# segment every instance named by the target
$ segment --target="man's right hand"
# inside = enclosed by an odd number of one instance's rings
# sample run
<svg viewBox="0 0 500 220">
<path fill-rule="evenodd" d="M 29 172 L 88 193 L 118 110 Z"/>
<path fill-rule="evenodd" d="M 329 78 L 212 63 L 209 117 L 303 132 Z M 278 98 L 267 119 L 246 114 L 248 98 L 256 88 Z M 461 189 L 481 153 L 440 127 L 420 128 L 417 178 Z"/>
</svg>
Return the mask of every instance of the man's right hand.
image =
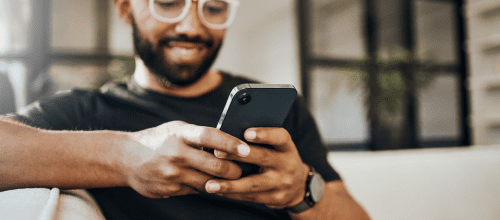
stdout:
<svg viewBox="0 0 500 220">
<path fill-rule="evenodd" d="M 205 190 L 205 185 L 207 181 L 216 177 L 227 179 L 238 179 L 241 175 L 241 168 L 234 162 L 217 158 L 213 154 L 200 150 L 202 147 L 230 153 L 238 154 L 238 149 L 245 155 L 247 144 L 236 138 L 214 128 L 193 125 L 178 121 L 174 121 L 152 128 L 132 133 L 131 136 L 135 143 L 125 147 L 124 157 L 125 171 L 125 176 L 127 184 L 141 194 L 150 198 L 162 198 L 197 193 Z"/>
</svg>

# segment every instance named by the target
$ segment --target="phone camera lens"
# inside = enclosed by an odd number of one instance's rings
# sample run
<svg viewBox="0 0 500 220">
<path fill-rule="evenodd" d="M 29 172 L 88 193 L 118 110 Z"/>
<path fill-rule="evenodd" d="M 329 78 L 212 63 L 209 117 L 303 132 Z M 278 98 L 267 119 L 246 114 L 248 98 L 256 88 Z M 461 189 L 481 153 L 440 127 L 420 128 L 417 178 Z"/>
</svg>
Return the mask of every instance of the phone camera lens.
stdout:
<svg viewBox="0 0 500 220">
<path fill-rule="evenodd" d="M 245 93 L 243 94 L 242 94 L 238 100 L 239 103 L 243 105 L 248 104 L 251 100 L 252 98 L 250 94 Z"/>
</svg>

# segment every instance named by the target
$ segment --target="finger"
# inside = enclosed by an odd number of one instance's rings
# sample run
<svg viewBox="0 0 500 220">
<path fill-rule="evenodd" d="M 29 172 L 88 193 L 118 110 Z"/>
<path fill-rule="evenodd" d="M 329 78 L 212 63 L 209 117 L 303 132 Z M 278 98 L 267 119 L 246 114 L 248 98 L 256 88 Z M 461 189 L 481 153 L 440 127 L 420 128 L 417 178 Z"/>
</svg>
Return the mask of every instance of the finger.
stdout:
<svg viewBox="0 0 500 220">
<path fill-rule="evenodd" d="M 253 175 L 245 177 L 240 179 L 234 180 L 209 180 L 205 185 L 205 190 L 210 193 L 235 194 L 244 194 L 261 192 L 265 192 L 278 189 L 279 182 L 272 179 L 271 175 L 265 174 L 261 174 L 259 175 Z"/>
<path fill-rule="evenodd" d="M 262 204 L 272 208 L 286 208 L 289 202 L 286 198 L 285 193 L 277 192 L 261 192 L 263 193 L 259 193 L 237 194 L 221 194 L 220 196 L 224 197 L 231 200 L 245 201 Z"/>
<path fill-rule="evenodd" d="M 242 156 L 247 156 L 249 153 L 249 148 L 247 144 L 241 140 L 237 138 L 219 130 L 215 128 L 187 124 L 182 126 L 180 133 L 181 137 L 183 138 L 185 143 L 191 146 L 199 148 L 208 148 Z"/>
<path fill-rule="evenodd" d="M 205 173 L 189 168 L 184 168 L 186 169 L 182 169 L 182 176 L 180 179 L 180 183 L 191 187 L 199 191 L 205 191 L 205 185 L 207 181 L 214 178 L 214 177 Z"/>
<path fill-rule="evenodd" d="M 165 185 L 159 184 L 154 187 L 149 188 L 143 195 L 150 198 L 167 198 L 171 196 L 177 196 L 182 195 L 195 194 L 200 193 L 193 188 L 189 186 L 178 184 L 167 184 Z"/>
<path fill-rule="evenodd" d="M 174 193 L 171 194 L 166 198 L 174 196 L 178 196 L 194 194 L 199 194 L 199 190 L 198 192 L 195 188 L 185 185 L 183 185 L 180 190 Z M 165 198 L 165 196 L 162 197 Z"/>
<path fill-rule="evenodd" d="M 232 161 L 216 158 L 213 154 L 203 151 L 192 148 L 188 148 L 184 153 L 186 154 L 184 157 L 184 165 L 192 168 L 207 174 L 225 179 L 237 179 L 241 176 L 242 172 L 242 168 Z M 203 184 L 207 181 L 205 180 Z"/>
<path fill-rule="evenodd" d="M 217 150 L 214 150 L 214 154 L 217 158 L 221 158 L 221 159 L 225 158 L 228 154 L 225 152 Z"/>
<path fill-rule="evenodd" d="M 267 205 L 269 208 L 274 209 L 283 209 L 288 207 L 286 206 L 282 206 L 284 205 L 279 206 L 275 205 Z"/>
<path fill-rule="evenodd" d="M 265 148 L 267 147 L 262 147 L 255 145 L 250 145 L 250 154 L 245 157 L 241 157 L 237 155 L 231 154 L 227 154 L 219 152 L 215 152 L 215 154 L 218 158 L 222 158 L 226 160 L 231 160 L 243 162 L 257 165 L 261 167 L 274 167 L 278 164 L 281 164 L 283 160 L 288 160 L 287 156 L 283 152 L 279 152 L 273 149 Z"/>
<path fill-rule="evenodd" d="M 244 134 L 245 139 L 250 142 L 258 144 L 263 144 L 272 145 L 276 150 L 284 152 L 292 150 L 295 150 L 295 146 L 287 130 L 283 128 L 267 127 L 261 127 L 259 128 L 251 128 L 246 130 Z"/>
</svg>

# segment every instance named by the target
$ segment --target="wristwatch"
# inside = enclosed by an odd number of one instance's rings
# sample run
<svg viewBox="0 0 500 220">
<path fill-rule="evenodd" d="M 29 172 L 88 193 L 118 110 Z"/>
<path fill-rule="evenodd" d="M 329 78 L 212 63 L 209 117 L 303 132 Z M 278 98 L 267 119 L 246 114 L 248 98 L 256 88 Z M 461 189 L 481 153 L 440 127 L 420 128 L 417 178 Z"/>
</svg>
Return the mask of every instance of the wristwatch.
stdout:
<svg viewBox="0 0 500 220">
<path fill-rule="evenodd" d="M 295 213 L 299 213 L 307 210 L 312 207 L 321 200 L 321 199 L 323 195 L 324 183 L 323 179 L 320 174 L 316 172 L 314 168 L 312 166 L 308 165 L 310 169 L 306 183 L 306 193 L 303 201 L 297 205 L 293 207 L 285 209 L 289 212 Z"/>
</svg>

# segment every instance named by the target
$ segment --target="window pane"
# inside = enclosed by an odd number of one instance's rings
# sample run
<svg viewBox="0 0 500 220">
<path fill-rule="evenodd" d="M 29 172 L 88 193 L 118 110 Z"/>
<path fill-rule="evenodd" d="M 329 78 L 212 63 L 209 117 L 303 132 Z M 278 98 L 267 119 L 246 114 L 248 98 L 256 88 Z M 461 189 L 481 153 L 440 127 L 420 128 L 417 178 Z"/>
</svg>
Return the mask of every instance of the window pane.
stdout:
<svg viewBox="0 0 500 220">
<path fill-rule="evenodd" d="M 457 31 L 455 15 L 455 6 L 453 2 L 437 1 L 416 1 L 414 5 L 416 13 L 416 51 L 418 59 L 423 60 L 430 60 L 439 63 L 446 63 L 451 64 L 456 63 L 458 59 L 457 50 Z"/>
<path fill-rule="evenodd" d="M 363 28 L 364 24 L 363 20 L 364 6 L 363 1 L 357 0 L 312 0 L 312 11 L 308 13 L 312 16 L 312 48 L 314 55 L 322 57 L 330 57 L 344 59 L 358 59 L 365 56 L 365 46 L 363 35 Z"/>
<path fill-rule="evenodd" d="M 375 28 L 374 32 L 376 40 L 377 52 L 382 53 L 390 53 L 395 50 L 399 48 L 405 48 L 404 35 L 404 29 L 403 29 L 405 21 L 402 19 L 404 18 L 403 14 L 405 13 L 402 9 L 404 6 L 404 0 L 375 0 L 374 3 L 374 9 L 373 9 L 375 13 L 374 17 L 375 21 L 374 22 Z"/>
<path fill-rule="evenodd" d="M 95 0 L 66 0 L 62 1 L 52 1 L 52 9 L 51 14 L 52 18 L 51 23 L 51 45 L 53 50 L 65 52 L 77 52 L 88 53 L 97 48 L 97 36 L 98 26 L 96 12 Z"/>
<path fill-rule="evenodd" d="M 419 136 L 419 140 L 422 142 L 445 142 L 456 141 L 456 144 L 460 144 L 459 142 L 461 135 L 460 125 L 461 125 L 460 101 L 459 81 L 458 74 L 454 73 L 446 73 L 435 76 L 430 83 L 430 84 L 419 91 L 418 100 L 418 123 L 420 127 Z"/>
<path fill-rule="evenodd" d="M 7 75 L 10 81 L 11 86 L 11 91 L 7 91 L 3 90 L 8 88 L 0 88 L 0 93 L 11 93 L 13 92 L 15 103 L 15 109 L 19 109 L 23 107 L 27 104 L 26 95 L 26 90 L 27 92 L 25 80 L 27 71 L 25 65 L 20 61 L 10 61 L 0 60 L 0 74 L 4 75 L 3 79 L 7 79 Z M 4 104 L 2 99 L 0 103 Z"/>
<path fill-rule="evenodd" d="M 18 0 L 14 1 L 10 0 L 0 0 L 0 54 L 9 54 L 23 52 L 28 46 L 28 38 L 29 26 L 31 11 L 30 13 L 31 8 L 28 0 Z"/>
<path fill-rule="evenodd" d="M 366 118 L 366 112 L 364 104 L 364 93 L 361 87 L 357 73 L 349 70 L 336 69 L 316 68 L 312 73 L 312 112 L 317 120 L 318 126 L 324 141 L 328 144 L 355 144 L 364 143 L 369 140 L 369 135 L 368 122 Z"/>
</svg>

